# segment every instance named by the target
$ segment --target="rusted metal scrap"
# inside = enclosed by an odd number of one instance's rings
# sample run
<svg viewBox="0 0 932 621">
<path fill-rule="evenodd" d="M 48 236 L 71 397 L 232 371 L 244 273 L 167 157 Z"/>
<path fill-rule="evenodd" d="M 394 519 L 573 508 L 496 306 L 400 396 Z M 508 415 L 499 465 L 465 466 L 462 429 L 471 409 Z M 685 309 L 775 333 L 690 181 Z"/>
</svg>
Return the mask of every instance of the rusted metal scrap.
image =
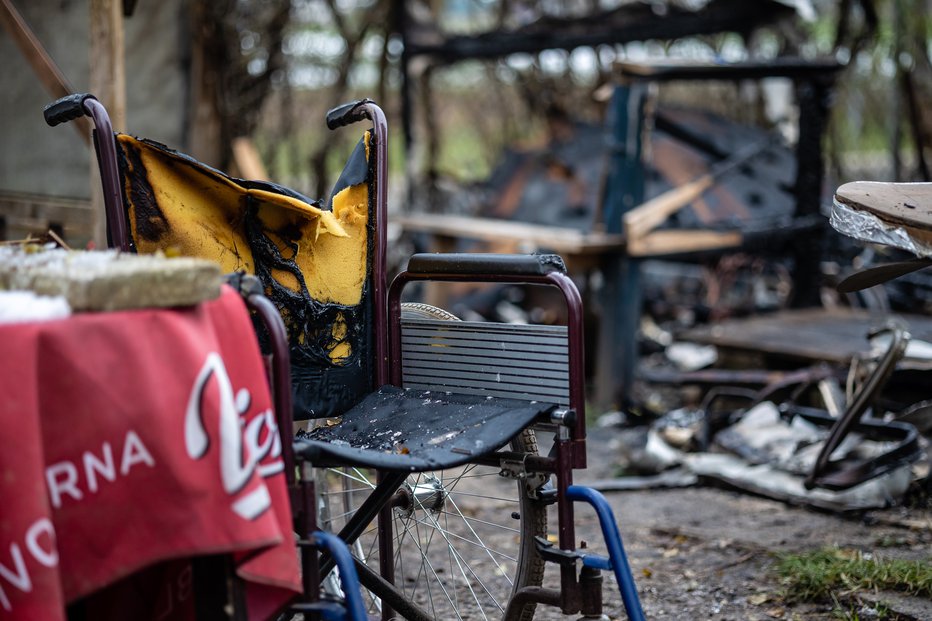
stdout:
<svg viewBox="0 0 932 621">
<path fill-rule="evenodd" d="M 911 404 L 901 388 L 890 390 L 890 381 L 899 362 L 902 368 L 924 368 L 924 362 L 905 359 L 910 338 L 901 322 L 870 332 L 870 347 L 863 337 L 850 343 L 845 335 L 865 332 L 872 319 L 859 315 L 806 311 L 824 315 L 824 322 L 813 321 L 822 338 L 813 343 L 808 332 L 792 330 L 811 322 L 797 323 L 799 312 L 727 322 L 705 330 L 722 350 L 742 351 L 743 361 L 755 350 L 774 365 L 824 360 L 796 371 L 707 369 L 684 372 L 666 368 L 642 371 L 642 378 L 657 387 L 699 386 L 704 398 L 691 397 L 693 406 L 675 410 L 651 424 L 642 460 L 656 468 L 682 467 L 696 475 L 769 496 L 835 510 L 846 510 L 879 507 L 900 502 L 912 487 L 928 484 L 927 460 L 918 428 L 910 422 L 919 422 L 926 433 L 930 427 L 927 405 Z M 915 332 L 927 335 L 929 326 L 924 318 L 911 318 Z M 825 348 L 832 339 L 847 341 Z M 924 356 L 922 345 L 911 356 Z M 720 357 L 728 361 L 733 354 L 723 353 Z"/>
</svg>

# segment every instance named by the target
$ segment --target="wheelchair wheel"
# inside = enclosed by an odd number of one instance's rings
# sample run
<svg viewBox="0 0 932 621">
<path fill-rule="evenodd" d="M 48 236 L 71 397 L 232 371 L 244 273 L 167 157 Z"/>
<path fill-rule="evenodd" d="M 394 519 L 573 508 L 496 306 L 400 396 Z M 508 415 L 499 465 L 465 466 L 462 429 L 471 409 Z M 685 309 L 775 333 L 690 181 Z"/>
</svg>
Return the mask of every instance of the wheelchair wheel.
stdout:
<svg viewBox="0 0 932 621">
<path fill-rule="evenodd" d="M 532 497 L 534 491 L 549 480 L 545 477 L 525 479 L 503 473 L 498 466 L 469 464 L 450 470 L 412 474 L 398 491 L 393 502 L 394 584 L 410 599 L 426 610 L 436 619 L 501 619 L 513 594 L 522 587 L 541 585 L 545 564 L 534 549 L 534 536 L 546 536 L 547 519 L 545 504 Z M 319 481 L 321 504 L 320 519 L 327 530 L 338 531 L 375 486 L 376 471 L 357 468 L 327 470 Z M 379 566 L 377 526 L 374 522 L 350 549 L 358 558 L 378 572 Z M 513 439 L 510 448 L 513 452 L 537 454 L 538 448 L 534 432 L 528 428 Z M 402 312 L 420 317 L 456 319 L 443 311 L 420 304 L 413 308 L 407 307 Z M 373 593 L 366 593 L 370 615 L 381 610 L 381 602 Z M 536 611 L 534 605 L 527 605 L 519 619 L 530 620 Z"/>
</svg>

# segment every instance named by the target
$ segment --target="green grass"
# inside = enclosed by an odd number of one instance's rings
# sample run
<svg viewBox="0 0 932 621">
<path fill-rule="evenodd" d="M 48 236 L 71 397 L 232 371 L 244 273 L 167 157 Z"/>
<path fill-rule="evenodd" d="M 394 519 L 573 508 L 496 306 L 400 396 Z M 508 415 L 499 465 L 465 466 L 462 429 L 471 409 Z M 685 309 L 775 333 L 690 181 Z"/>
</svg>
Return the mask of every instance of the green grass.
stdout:
<svg viewBox="0 0 932 621">
<path fill-rule="evenodd" d="M 836 594 L 850 595 L 867 590 L 887 590 L 903 592 L 909 595 L 932 598 L 932 560 L 918 560 L 914 561 L 876 558 L 854 551 L 828 548 L 799 554 L 789 554 L 779 557 L 775 570 L 781 577 L 789 599 L 808 601 L 823 601 L 836 598 Z"/>
<path fill-rule="evenodd" d="M 852 605 L 844 606 L 833 596 L 834 608 L 832 616 L 841 621 L 862 621 L 862 616 L 863 608 L 858 605 Z M 873 621 L 892 621 L 898 617 L 884 604 L 877 604 L 872 607 L 872 613 L 864 615 L 863 619 L 870 619 Z"/>
</svg>

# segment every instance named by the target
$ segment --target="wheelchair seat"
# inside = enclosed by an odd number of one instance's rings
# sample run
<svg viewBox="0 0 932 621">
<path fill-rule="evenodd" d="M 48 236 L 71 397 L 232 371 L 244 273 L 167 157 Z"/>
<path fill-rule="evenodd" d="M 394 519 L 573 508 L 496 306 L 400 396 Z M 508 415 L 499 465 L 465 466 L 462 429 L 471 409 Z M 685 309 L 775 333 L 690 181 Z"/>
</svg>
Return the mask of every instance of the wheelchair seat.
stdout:
<svg viewBox="0 0 932 621">
<path fill-rule="evenodd" d="M 557 407 L 553 404 L 397 387 L 388 385 L 371 394 L 345 414 L 339 425 L 318 427 L 297 437 L 295 445 L 296 456 L 322 466 L 355 465 L 387 470 L 418 472 L 451 468 L 503 447 L 517 434 Z"/>
</svg>

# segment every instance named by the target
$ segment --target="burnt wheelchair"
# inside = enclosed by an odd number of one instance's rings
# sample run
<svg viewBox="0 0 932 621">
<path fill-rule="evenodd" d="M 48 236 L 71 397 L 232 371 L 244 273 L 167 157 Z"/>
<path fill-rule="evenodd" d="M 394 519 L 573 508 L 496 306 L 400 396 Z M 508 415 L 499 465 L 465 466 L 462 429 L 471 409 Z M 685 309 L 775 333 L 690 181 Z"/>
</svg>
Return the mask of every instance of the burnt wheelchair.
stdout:
<svg viewBox="0 0 932 621">
<path fill-rule="evenodd" d="M 586 467 L 582 300 L 558 255 L 417 254 L 390 285 L 387 281 L 387 125 L 383 112 L 370 100 L 351 102 L 327 113 L 330 130 L 367 120 L 372 124 L 354 150 L 327 203 L 316 202 L 275 184 L 235 179 L 153 141 L 113 133 L 105 108 L 92 96 L 79 93 L 50 104 L 44 113 L 50 126 L 88 114 L 94 119 L 110 245 L 129 252 L 165 252 L 214 259 L 227 272 L 252 275 L 235 280 L 269 327 L 256 328 L 273 361 L 272 379 L 282 435 L 305 592 L 284 614 L 303 613 L 306 618 L 365 618 L 365 614 L 412 619 L 532 619 L 540 604 L 593 619 L 602 615 L 602 570 L 614 572 L 629 619 L 644 618 L 611 508 L 598 492 L 572 483 L 574 470 Z M 406 285 L 425 281 L 514 283 L 555 287 L 566 303 L 566 326 L 516 325 L 462 321 L 438 308 L 400 302 Z M 589 503 L 597 514 L 609 554 L 603 557 L 577 545 L 573 516 L 575 502 Z M 291 420 L 312 422 L 292 439 Z M 544 582 L 546 566 L 557 567 L 558 578 Z M 556 536 L 549 535 L 548 517 L 555 517 Z M 548 450 L 539 450 L 543 436 L 553 440 Z M 351 551 L 352 565 L 347 567 L 344 545 Z"/>
</svg>

